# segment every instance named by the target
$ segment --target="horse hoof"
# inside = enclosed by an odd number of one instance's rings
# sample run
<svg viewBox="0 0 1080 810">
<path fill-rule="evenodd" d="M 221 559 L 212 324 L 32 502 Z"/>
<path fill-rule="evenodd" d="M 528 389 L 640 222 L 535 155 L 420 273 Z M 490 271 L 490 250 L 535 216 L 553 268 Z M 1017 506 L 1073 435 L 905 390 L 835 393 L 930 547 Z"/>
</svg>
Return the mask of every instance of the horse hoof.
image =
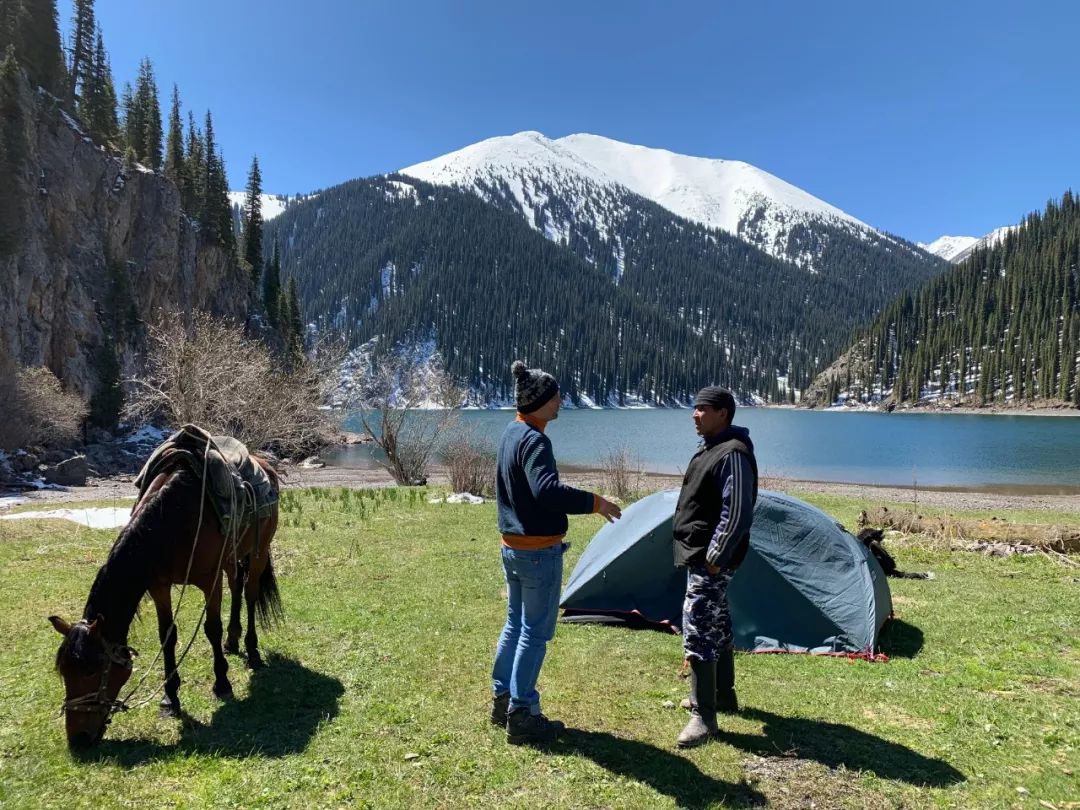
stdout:
<svg viewBox="0 0 1080 810">
<path fill-rule="evenodd" d="M 226 641 L 223 647 L 224 652 L 227 654 L 236 655 L 240 655 L 240 649 L 238 641 Z"/>
<path fill-rule="evenodd" d="M 166 699 L 160 702 L 159 707 L 159 717 L 164 718 L 177 718 L 181 717 L 180 705 Z"/>
<path fill-rule="evenodd" d="M 247 665 L 249 669 L 256 670 L 265 667 L 265 663 L 258 651 L 249 652 L 247 656 Z"/>
<path fill-rule="evenodd" d="M 230 700 L 234 698 L 232 687 L 227 681 L 224 685 L 219 685 L 215 684 L 213 688 L 213 693 L 216 698 L 220 700 Z"/>
</svg>

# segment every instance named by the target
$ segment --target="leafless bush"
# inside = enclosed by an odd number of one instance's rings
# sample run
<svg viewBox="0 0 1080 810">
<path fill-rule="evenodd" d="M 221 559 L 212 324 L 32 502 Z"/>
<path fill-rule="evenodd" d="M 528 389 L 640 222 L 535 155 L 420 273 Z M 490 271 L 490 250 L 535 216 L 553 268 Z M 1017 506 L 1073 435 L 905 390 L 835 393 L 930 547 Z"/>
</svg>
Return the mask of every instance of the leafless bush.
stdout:
<svg viewBox="0 0 1080 810">
<path fill-rule="evenodd" d="M 442 458 L 447 467 L 452 491 L 456 493 L 464 492 L 483 497 L 494 496 L 497 455 L 495 445 L 489 440 L 481 437 L 473 430 L 460 430 L 454 432 L 450 439 L 444 445 L 441 454 Z"/>
<path fill-rule="evenodd" d="M 245 337 L 241 328 L 214 319 L 205 313 L 196 313 L 188 326 L 179 315 L 167 315 L 149 331 L 147 373 L 130 381 L 125 417 L 137 421 L 160 418 L 174 425 L 194 423 L 214 434 L 232 435 L 253 449 L 270 448 L 284 454 L 300 454 L 324 444 L 329 429 L 319 408 L 329 374 L 319 358 L 290 369 L 262 343 Z"/>
<path fill-rule="evenodd" d="M 385 454 L 384 465 L 399 485 L 418 485 L 426 483 L 430 461 L 440 442 L 457 422 L 462 393 L 442 368 L 437 357 L 426 363 L 420 362 L 406 350 L 375 358 L 357 381 L 357 401 L 364 430 Z"/>
<path fill-rule="evenodd" d="M 78 442 L 82 423 L 86 416 L 87 406 L 77 394 L 65 391 L 56 376 L 46 367 L 20 368 L 4 355 L 0 360 L 0 449 L 12 450 L 35 445 L 58 447 L 69 446 Z"/>
<path fill-rule="evenodd" d="M 645 476 L 640 463 L 628 448 L 620 447 L 609 451 L 601 460 L 601 475 L 604 492 L 624 501 L 643 489 L 645 484 Z"/>
</svg>

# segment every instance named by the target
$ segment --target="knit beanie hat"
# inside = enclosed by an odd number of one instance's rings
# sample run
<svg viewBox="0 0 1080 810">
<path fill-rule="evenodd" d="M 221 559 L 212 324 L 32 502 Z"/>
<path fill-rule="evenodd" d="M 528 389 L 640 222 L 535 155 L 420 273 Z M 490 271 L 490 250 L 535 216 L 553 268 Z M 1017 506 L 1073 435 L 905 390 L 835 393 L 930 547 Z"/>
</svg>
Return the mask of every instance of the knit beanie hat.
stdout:
<svg viewBox="0 0 1080 810">
<path fill-rule="evenodd" d="M 736 409 L 736 405 L 732 393 L 728 390 L 718 386 L 706 386 L 699 391 L 695 398 L 694 406 L 705 405 L 710 406 L 716 409 L 727 409 L 729 417 L 733 417 Z"/>
<path fill-rule="evenodd" d="M 523 361 L 517 360 L 510 366 L 515 382 L 515 398 L 517 410 L 525 414 L 534 412 L 550 400 L 558 391 L 558 385 L 553 376 L 539 369 L 528 369 Z"/>
</svg>

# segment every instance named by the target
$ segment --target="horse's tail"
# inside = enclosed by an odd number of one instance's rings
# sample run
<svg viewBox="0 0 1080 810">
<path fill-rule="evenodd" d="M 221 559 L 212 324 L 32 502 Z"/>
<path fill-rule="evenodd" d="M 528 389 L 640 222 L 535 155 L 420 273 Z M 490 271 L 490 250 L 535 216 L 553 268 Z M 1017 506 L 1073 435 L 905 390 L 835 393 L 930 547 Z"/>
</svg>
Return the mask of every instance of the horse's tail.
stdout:
<svg viewBox="0 0 1080 810">
<path fill-rule="evenodd" d="M 285 617 L 282 601 L 272 563 L 272 559 L 268 557 L 266 566 L 260 575 L 258 593 L 254 602 L 255 611 L 261 627 L 267 628 L 276 623 L 283 622 Z"/>
</svg>

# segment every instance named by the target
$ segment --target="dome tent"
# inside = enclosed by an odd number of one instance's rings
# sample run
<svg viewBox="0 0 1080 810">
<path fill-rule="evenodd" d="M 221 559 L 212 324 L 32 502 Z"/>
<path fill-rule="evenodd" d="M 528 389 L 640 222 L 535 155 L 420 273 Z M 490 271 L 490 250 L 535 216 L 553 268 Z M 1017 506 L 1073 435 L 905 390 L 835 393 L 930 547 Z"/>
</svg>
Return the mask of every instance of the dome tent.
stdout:
<svg viewBox="0 0 1080 810">
<path fill-rule="evenodd" d="M 891 613 L 891 597 L 884 572 L 862 544 L 827 514 L 803 501 L 761 489 L 755 509 L 750 548 L 728 591 L 736 649 L 757 652 L 777 651 L 874 654 L 880 630 Z M 673 566 L 672 524 L 679 491 L 657 492 L 627 507 L 620 522 L 603 526 L 582 554 L 563 593 L 564 621 L 644 622 L 679 629 L 686 578 L 685 570 Z"/>
</svg>

